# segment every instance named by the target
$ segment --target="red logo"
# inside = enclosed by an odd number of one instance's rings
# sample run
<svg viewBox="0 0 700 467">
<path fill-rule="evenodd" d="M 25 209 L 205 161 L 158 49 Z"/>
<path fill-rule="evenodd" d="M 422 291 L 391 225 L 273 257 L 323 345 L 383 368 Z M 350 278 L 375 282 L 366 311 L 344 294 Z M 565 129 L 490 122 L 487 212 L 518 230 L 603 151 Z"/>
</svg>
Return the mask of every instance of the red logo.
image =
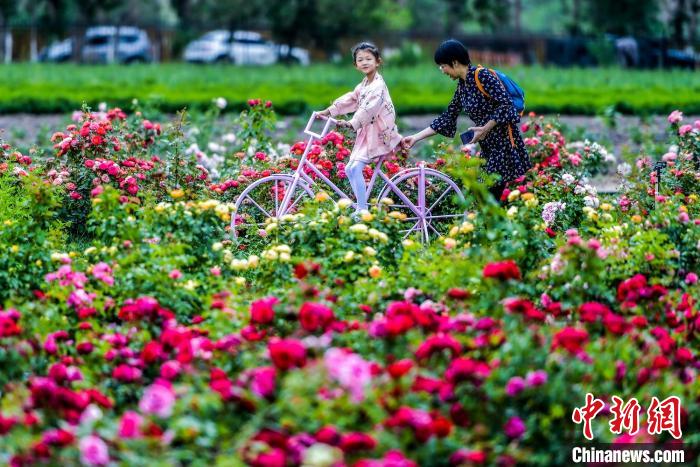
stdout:
<svg viewBox="0 0 700 467">
<path fill-rule="evenodd" d="M 671 396 L 662 401 L 656 397 L 652 397 L 651 403 L 647 411 L 647 434 L 652 435 L 658 435 L 665 431 L 669 432 L 675 439 L 680 439 L 682 435 L 681 424 L 681 400 L 676 396 Z M 610 408 L 613 417 L 609 422 L 610 433 L 621 435 L 624 431 L 633 436 L 639 432 L 640 424 L 640 415 L 642 408 L 636 398 L 632 398 L 626 404 L 619 396 L 612 396 L 612 404 Z M 594 397 L 591 393 L 587 393 L 585 406 L 574 408 L 572 415 L 573 422 L 577 424 L 583 424 L 583 434 L 586 439 L 593 440 L 592 421 L 605 406 L 603 401 Z"/>
</svg>

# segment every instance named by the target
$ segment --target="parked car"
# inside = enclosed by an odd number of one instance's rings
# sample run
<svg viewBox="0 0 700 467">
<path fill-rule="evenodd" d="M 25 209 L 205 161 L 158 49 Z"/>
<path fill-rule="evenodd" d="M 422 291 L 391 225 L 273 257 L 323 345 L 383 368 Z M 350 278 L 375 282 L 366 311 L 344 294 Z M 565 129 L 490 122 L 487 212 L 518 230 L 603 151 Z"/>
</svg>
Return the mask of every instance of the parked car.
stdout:
<svg viewBox="0 0 700 467">
<path fill-rule="evenodd" d="M 196 63 L 232 63 L 242 65 L 269 65 L 277 62 L 289 55 L 292 61 L 302 65 L 310 64 L 309 52 L 303 48 L 294 47 L 290 50 L 288 45 L 280 45 L 264 40 L 259 33 L 250 31 L 241 31 L 215 30 L 207 33 L 198 39 L 189 43 L 185 49 L 183 57 L 185 61 Z"/>
<path fill-rule="evenodd" d="M 82 58 L 84 62 L 95 63 L 110 63 L 114 62 L 125 63 L 150 62 L 152 58 L 152 45 L 145 31 L 136 27 L 126 26 L 117 27 L 113 26 L 98 26 L 87 29 L 82 50 Z M 118 41 L 115 48 L 117 37 Z"/>
<path fill-rule="evenodd" d="M 114 26 L 97 26 L 88 28 L 85 33 L 80 54 L 83 61 L 89 63 L 129 63 L 148 62 L 152 61 L 152 46 L 147 34 L 141 29 L 129 26 L 122 26 L 118 28 Z M 73 38 L 68 38 L 64 40 L 52 43 L 41 51 L 39 57 L 39 61 L 56 62 L 64 62 L 72 59 L 75 42 Z M 118 43 L 115 48 L 115 42 L 118 35 Z"/>
<path fill-rule="evenodd" d="M 59 63 L 68 61 L 72 58 L 73 46 L 73 38 L 69 38 L 63 40 L 54 42 L 42 49 L 39 55 L 39 61 L 46 62 L 55 62 Z"/>
</svg>

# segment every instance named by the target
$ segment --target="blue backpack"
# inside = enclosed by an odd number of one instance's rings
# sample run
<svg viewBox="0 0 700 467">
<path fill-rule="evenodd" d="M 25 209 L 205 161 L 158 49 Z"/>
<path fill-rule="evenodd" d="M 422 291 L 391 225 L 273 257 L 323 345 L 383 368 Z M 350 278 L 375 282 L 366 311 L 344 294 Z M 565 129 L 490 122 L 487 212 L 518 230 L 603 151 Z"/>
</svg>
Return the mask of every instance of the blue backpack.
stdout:
<svg viewBox="0 0 700 467">
<path fill-rule="evenodd" d="M 504 87 L 514 105 L 517 112 L 522 116 L 524 109 L 524 101 L 525 95 L 524 91 L 516 82 L 500 71 L 486 68 L 479 65 L 475 72 L 475 78 L 476 84 L 481 93 L 489 98 L 491 97 L 485 90 L 479 79 L 478 75 L 481 69 L 486 69 L 497 77 Z"/>
</svg>

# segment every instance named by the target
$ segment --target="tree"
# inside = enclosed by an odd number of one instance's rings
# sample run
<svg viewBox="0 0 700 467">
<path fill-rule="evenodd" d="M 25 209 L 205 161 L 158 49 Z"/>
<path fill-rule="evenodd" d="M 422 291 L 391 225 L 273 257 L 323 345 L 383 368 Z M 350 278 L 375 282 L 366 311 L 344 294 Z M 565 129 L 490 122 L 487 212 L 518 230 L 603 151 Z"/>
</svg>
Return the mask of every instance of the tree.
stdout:
<svg viewBox="0 0 700 467">
<path fill-rule="evenodd" d="M 587 13 L 593 31 L 599 33 L 608 33 L 620 35 L 653 35 L 658 30 L 659 22 L 658 18 L 660 9 L 660 0 L 589 0 L 588 4 Z"/>
<path fill-rule="evenodd" d="M 339 2 L 335 0 L 272 0 L 268 2 L 267 17 L 270 23 L 272 32 L 276 39 L 292 46 L 304 39 L 311 40 L 320 48 L 329 54 L 337 50 L 339 39 L 350 36 L 371 33 L 380 34 L 388 23 L 387 16 L 387 11 L 394 7 L 396 2 L 388 0 L 378 2 L 371 0 L 356 0 L 352 2 Z"/>
</svg>

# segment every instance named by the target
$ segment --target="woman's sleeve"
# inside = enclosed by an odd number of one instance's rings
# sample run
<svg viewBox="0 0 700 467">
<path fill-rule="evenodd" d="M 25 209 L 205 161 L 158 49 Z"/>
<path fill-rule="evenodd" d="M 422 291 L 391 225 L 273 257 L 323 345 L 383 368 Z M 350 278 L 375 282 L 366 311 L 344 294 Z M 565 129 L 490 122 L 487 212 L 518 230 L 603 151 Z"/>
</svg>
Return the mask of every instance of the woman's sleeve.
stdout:
<svg viewBox="0 0 700 467">
<path fill-rule="evenodd" d="M 462 92 L 459 84 L 454 95 L 446 110 L 431 123 L 430 126 L 435 132 L 447 137 L 455 137 L 457 121 L 459 113 L 462 109 Z"/>
<path fill-rule="evenodd" d="M 368 94 L 359 107 L 353 117 L 349 122 L 356 131 L 365 126 L 371 124 L 373 120 L 379 113 L 384 103 L 384 95 L 385 87 L 381 86 L 377 86 L 372 89 L 370 89 Z"/>
<path fill-rule="evenodd" d="M 512 101 L 500 79 L 495 76 L 491 71 L 481 69 L 478 76 L 481 83 L 484 89 L 495 103 L 495 108 L 490 118 L 498 124 L 511 123 L 518 123 L 520 118 L 514 106 Z"/>
<path fill-rule="evenodd" d="M 354 90 L 347 93 L 337 98 L 329 108 L 331 117 L 334 117 L 338 115 L 343 115 L 355 112 L 357 110 L 358 100 L 358 91 L 357 86 Z"/>
</svg>

